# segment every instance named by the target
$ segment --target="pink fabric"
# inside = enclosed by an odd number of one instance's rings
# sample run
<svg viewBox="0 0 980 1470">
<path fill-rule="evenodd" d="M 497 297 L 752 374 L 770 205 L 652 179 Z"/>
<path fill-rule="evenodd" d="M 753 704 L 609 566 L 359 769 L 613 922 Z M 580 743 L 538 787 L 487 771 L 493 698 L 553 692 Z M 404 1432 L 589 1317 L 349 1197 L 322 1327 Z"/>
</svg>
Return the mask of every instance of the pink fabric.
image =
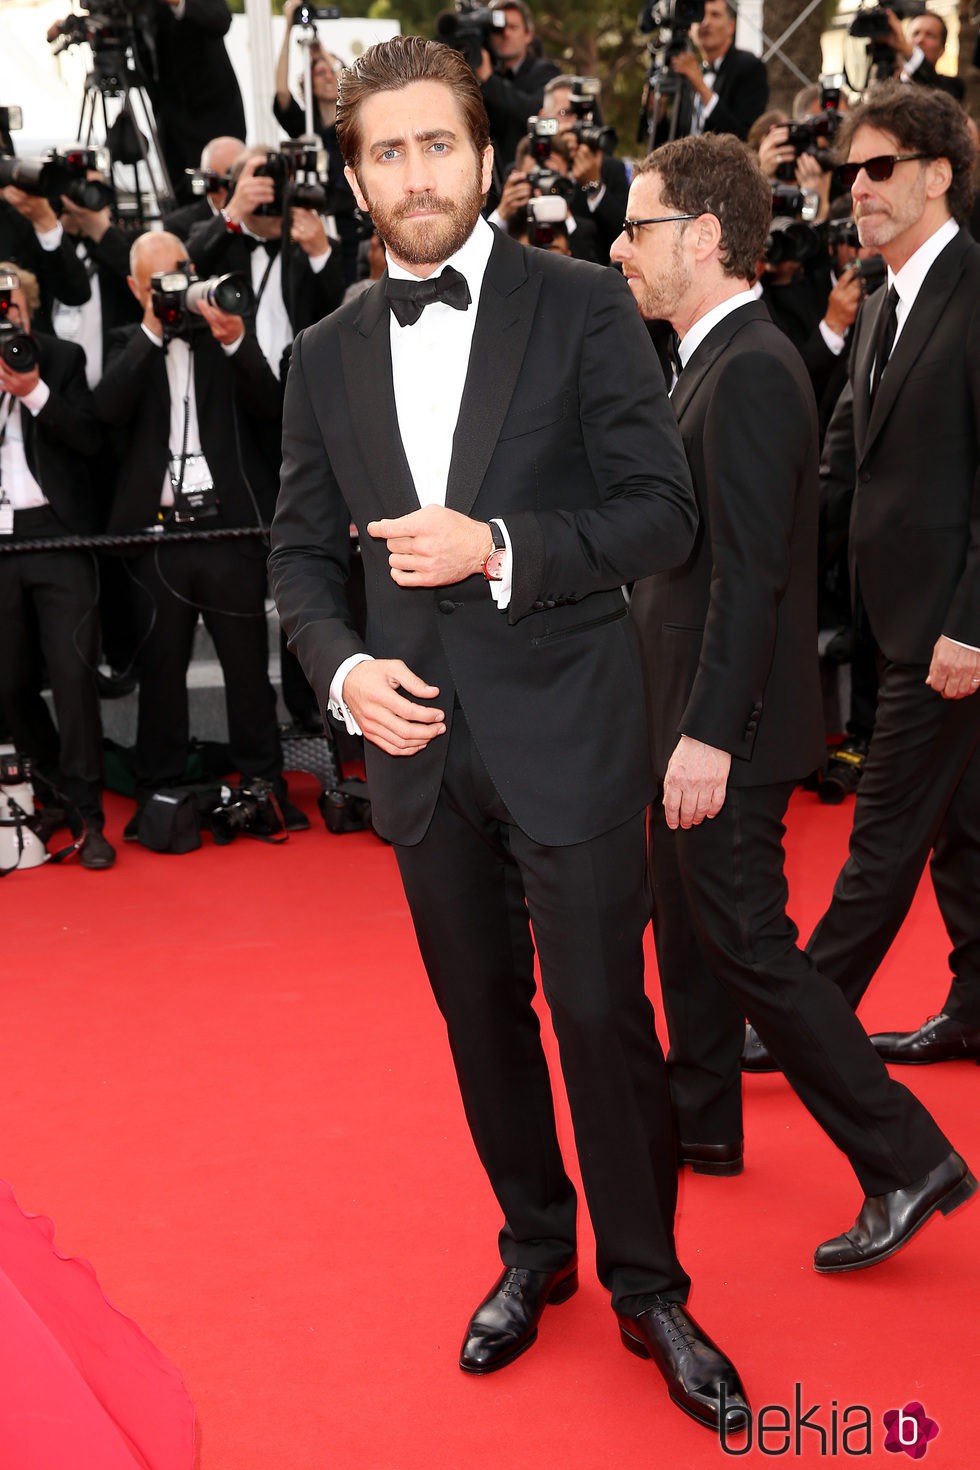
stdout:
<svg viewBox="0 0 980 1470">
<path fill-rule="evenodd" d="M 136 1324 L 108 1303 L 88 1262 L 62 1257 L 53 1246 L 54 1227 L 48 1219 L 24 1215 L 6 1182 L 0 1180 L 0 1465 L 5 1470 L 158 1470 L 192 1470 L 195 1452 L 195 1412 L 178 1370 L 147 1340 Z"/>
</svg>

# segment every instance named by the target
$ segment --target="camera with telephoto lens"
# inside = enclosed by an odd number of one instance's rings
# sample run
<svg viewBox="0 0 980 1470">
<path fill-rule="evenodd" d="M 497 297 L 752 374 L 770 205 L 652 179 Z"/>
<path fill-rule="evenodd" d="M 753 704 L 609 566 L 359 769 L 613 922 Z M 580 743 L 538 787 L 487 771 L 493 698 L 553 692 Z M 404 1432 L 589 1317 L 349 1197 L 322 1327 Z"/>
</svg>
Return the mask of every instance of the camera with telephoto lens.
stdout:
<svg viewBox="0 0 980 1470">
<path fill-rule="evenodd" d="M 764 258 L 767 265 L 776 266 L 789 262 L 807 265 L 823 254 L 824 249 L 822 233 L 812 222 L 819 212 L 820 200 L 816 191 L 782 184 L 772 184 L 773 218 L 765 246 Z"/>
<path fill-rule="evenodd" d="M 326 152 L 319 140 L 307 137 L 283 142 L 279 151 L 268 150 L 265 162 L 256 167 L 254 176 L 271 178 L 274 186 L 273 201 L 256 206 L 254 213 L 257 217 L 280 218 L 287 207 L 304 208 L 328 213 L 328 197 L 325 185 L 327 174 Z"/>
<path fill-rule="evenodd" d="M 248 787 L 233 788 L 227 785 L 221 786 L 219 804 L 208 813 L 208 822 L 217 845 L 228 845 L 240 833 L 267 839 L 276 837 L 285 831 L 284 823 L 270 782 L 255 778 Z"/>
<path fill-rule="evenodd" d="M 832 145 L 842 121 L 842 115 L 837 108 L 828 106 L 825 110 L 791 122 L 788 126 L 787 144 L 794 149 L 794 161 L 779 162 L 774 175 L 779 181 L 792 183 L 796 176 L 796 159 L 805 154 L 814 158 L 824 172 L 830 173 L 835 165 Z"/>
<path fill-rule="evenodd" d="M 863 296 L 869 296 L 887 280 L 887 267 L 883 258 L 879 254 L 850 260 L 845 268 L 861 277 Z M 853 218 L 830 220 L 827 225 L 827 244 L 832 260 L 837 261 L 836 252 L 838 248 L 860 249 L 860 241 L 857 223 Z"/>
<path fill-rule="evenodd" d="M 16 373 L 29 373 L 36 367 L 39 360 L 38 350 L 31 336 L 10 318 L 11 308 L 16 309 L 11 294 L 20 287 L 20 277 L 13 272 L 0 271 L 0 358 L 9 369 Z"/>
<path fill-rule="evenodd" d="M 0 157 L 0 186 L 11 185 L 34 197 L 47 198 L 57 209 L 63 195 L 80 207 L 94 212 L 112 205 L 115 199 L 114 189 L 103 181 L 87 179 L 87 171 L 96 170 L 108 175 L 112 166 L 108 149 L 76 143 L 61 149 L 51 149 L 45 155 L 35 158 Z"/>
<path fill-rule="evenodd" d="M 596 121 L 602 84 L 597 77 L 574 76 L 570 80 L 569 107 L 576 119 L 569 130 L 584 146 L 594 151 L 611 155 L 615 149 L 617 136 L 613 128 L 604 126 Z"/>
<path fill-rule="evenodd" d="M 481 66 L 483 53 L 487 52 L 492 58 L 494 54 L 491 43 L 491 36 L 503 34 L 506 24 L 506 17 L 503 10 L 493 10 L 469 0 L 455 0 L 455 9 L 439 13 L 436 23 L 437 40 L 461 53 L 472 71 L 477 72 Z"/>
<path fill-rule="evenodd" d="M 251 283 L 243 274 L 231 273 L 199 280 L 187 261 L 178 270 L 154 274 L 151 278 L 153 312 L 161 324 L 165 342 L 177 337 L 187 338 L 193 331 L 206 327 L 199 311 L 202 303 L 236 316 L 245 316 L 254 310 L 255 300 Z"/>
<path fill-rule="evenodd" d="M 891 32 L 888 13 L 890 9 L 899 20 L 905 20 L 924 14 L 926 10 L 925 0 L 893 0 L 888 7 L 876 5 L 858 10 L 848 27 L 847 35 L 880 43 L 887 40 Z"/>
<path fill-rule="evenodd" d="M 647 85 L 655 84 L 659 94 L 664 97 L 678 95 L 686 80 L 672 70 L 671 63 L 675 57 L 692 50 L 689 32 L 692 25 L 700 23 L 704 17 L 704 0 L 654 0 L 648 0 L 637 25 L 642 33 L 658 37 L 649 41 L 650 61 Z M 645 118 L 640 125 L 645 128 Z"/>
</svg>

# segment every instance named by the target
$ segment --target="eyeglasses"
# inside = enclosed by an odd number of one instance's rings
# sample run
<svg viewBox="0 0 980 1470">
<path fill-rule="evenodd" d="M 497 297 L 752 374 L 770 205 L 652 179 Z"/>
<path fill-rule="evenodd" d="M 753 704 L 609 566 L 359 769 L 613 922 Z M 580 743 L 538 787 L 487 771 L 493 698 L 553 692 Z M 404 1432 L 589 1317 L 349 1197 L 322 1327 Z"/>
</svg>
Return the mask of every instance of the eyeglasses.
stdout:
<svg viewBox="0 0 980 1470">
<path fill-rule="evenodd" d="M 700 217 L 694 214 L 679 214 L 681 215 L 641 219 L 624 219 L 622 227 L 630 243 L 634 242 L 637 233 L 641 227 L 656 224 L 691 220 Z"/>
<path fill-rule="evenodd" d="M 835 176 L 844 188 L 851 190 L 860 171 L 864 170 L 870 180 L 875 183 L 884 182 L 891 178 L 896 164 L 911 161 L 924 160 L 932 156 L 921 152 L 908 154 L 888 155 L 881 155 L 859 162 L 849 162 L 836 166 Z"/>
</svg>

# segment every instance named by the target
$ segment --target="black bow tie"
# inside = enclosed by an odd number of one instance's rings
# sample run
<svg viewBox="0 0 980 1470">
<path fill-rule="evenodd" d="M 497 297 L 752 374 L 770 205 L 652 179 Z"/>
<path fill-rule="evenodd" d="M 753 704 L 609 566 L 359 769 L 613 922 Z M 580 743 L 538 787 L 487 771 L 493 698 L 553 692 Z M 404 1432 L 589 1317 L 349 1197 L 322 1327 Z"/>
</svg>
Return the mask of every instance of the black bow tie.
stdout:
<svg viewBox="0 0 980 1470">
<path fill-rule="evenodd" d="M 397 278 L 389 278 L 386 285 L 386 296 L 391 310 L 399 324 L 404 327 L 414 325 L 427 305 L 440 301 L 458 310 L 466 310 L 471 302 L 471 296 L 465 277 L 453 267 L 447 265 L 439 276 L 422 280 L 412 280 Z"/>
<path fill-rule="evenodd" d="M 260 247 L 264 248 L 269 258 L 272 259 L 279 254 L 282 242 L 279 237 L 263 239 L 252 236 L 242 236 L 251 254 Z"/>
</svg>

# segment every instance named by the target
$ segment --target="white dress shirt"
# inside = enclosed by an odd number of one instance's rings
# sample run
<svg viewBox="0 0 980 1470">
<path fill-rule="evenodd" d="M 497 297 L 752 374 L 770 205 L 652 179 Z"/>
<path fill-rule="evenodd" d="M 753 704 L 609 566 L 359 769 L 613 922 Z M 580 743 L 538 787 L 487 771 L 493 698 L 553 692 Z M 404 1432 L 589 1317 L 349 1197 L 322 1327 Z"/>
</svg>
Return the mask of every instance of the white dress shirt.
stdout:
<svg viewBox="0 0 980 1470">
<path fill-rule="evenodd" d="M 15 511 L 40 507 L 48 504 L 47 498 L 30 470 L 24 447 L 22 414 L 25 409 L 34 416 L 42 410 L 50 395 L 50 390 L 42 380 L 30 393 L 21 398 L 6 394 L 0 395 L 0 493 L 0 499 L 12 505 Z"/>
</svg>

